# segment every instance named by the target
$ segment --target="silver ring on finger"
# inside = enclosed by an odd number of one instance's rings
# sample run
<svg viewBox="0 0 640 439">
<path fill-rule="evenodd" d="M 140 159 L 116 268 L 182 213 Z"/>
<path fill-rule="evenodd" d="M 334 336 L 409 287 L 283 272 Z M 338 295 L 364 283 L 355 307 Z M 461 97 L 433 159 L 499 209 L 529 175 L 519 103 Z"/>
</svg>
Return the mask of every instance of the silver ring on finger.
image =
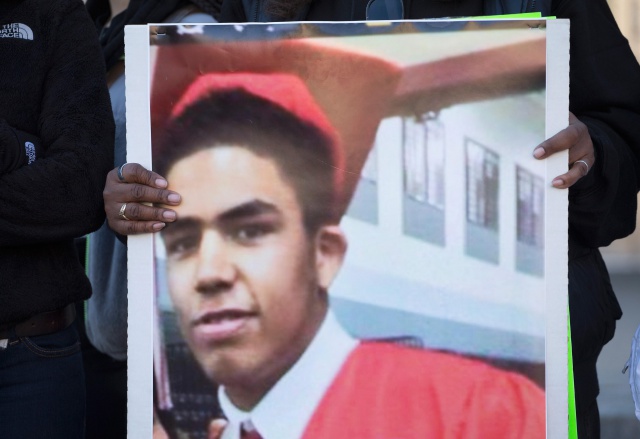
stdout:
<svg viewBox="0 0 640 439">
<path fill-rule="evenodd" d="M 130 221 L 130 219 L 125 215 L 125 211 L 127 206 L 127 203 L 123 203 L 119 211 L 119 217 L 124 220 Z"/>
<path fill-rule="evenodd" d="M 125 179 L 123 173 L 123 171 L 124 167 L 129 163 L 123 163 L 118 169 L 117 174 L 118 178 L 121 182 L 125 182 Z"/>
<path fill-rule="evenodd" d="M 588 163 L 584 160 L 578 160 L 574 162 L 574 166 L 576 163 L 580 163 L 584 165 L 586 169 L 586 171 L 584 175 L 587 175 L 589 171 L 590 168 Z"/>
</svg>

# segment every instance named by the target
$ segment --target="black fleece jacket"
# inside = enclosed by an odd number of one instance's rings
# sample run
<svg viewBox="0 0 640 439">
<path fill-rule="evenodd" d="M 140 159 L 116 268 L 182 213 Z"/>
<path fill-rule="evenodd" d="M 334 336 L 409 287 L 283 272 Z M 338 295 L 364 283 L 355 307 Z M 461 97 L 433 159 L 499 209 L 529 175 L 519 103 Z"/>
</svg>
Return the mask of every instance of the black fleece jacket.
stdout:
<svg viewBox="0 0 640 439">
<path fill-rule="evenodd" d="M 0 4 L 0 125 L 36 136 L 41 142 L 43 153 L 31 164 L 0 174 L 0 325 L 25 319 L 35 314 L 59 308 L 90 296 L 90 287 L 73 244 L 73 239 L 97 229 L 104 221 L 102 193 L 106 176 L 113 163 L 114 126 L 104 74 L 104 64 L 95 29 L 81 0 L 9 0 Z M 2 142 L 0 150 L 12 147 Z"/>
</svg>

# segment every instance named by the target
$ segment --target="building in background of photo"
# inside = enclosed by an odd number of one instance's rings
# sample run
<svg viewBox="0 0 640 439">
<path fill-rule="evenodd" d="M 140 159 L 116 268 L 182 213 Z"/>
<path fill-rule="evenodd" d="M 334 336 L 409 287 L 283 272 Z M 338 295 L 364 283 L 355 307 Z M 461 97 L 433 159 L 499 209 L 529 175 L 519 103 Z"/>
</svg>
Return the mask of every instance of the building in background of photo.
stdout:
<svg viewBox="0 0 640 439">
<path fill-rule="evenodd" d="M 536 364 L 544 364 L 544 187 L 544 164 L 532 159 L 530 151 L 544 137 L 544 87 L 525 92 L 458 104 L 414 116 L 394 115 L 383 120 L 375 143 L 347 214 L 342 222 L 351 243 L 345 266 L 331 290 L 332 306 L 343 323 L 352 333 L 361 338 L 410 337 L 425 346 L 493 359 Z M 495 121 L 508 114 L 510 123 L 496 130 Z"/>
<path fill-rule="evenodd" d="M 343 223 L 350 245 L 343 269 L 331 289 L 331 304 L 340 321 L 355 337 L 367 339 L 393 339 L 482 358 L 521 370 L 537 381 L 543 383 L 545 356 L 544 196 L 545 163 L 533 159 L 531 152 L 545 136 L 545 40 L 543 34 L 476 36 L 472 32 L 447 43 L 447 50 L 404 51 L 385 46 L 383 40 L 372 49 L 355 37 L 346 42 L 324 42 L 360 52 L 375 54 L 402 66 L 403 75 L 390 108 L 380 127 Z"/>
</svg>

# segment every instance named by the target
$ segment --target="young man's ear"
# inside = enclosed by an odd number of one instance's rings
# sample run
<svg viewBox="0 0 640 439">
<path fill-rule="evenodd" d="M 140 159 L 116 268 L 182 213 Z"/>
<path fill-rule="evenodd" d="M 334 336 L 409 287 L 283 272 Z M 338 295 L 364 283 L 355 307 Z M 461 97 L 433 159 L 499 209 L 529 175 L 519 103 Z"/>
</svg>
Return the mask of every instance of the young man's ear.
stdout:
<svg viewBox="0 0 640 439">
<path fill-rule="evenodd" d="M 319 286 L 326 290 L 328 289 L 341 268 L 347 248 L 347 241 L 345 236 L 341 229 L 338 225 L 329 225 L 321 227 L 316 235 L 315 249 L 316 251 L 316 267 L 318 278 Z"/>
</svg>

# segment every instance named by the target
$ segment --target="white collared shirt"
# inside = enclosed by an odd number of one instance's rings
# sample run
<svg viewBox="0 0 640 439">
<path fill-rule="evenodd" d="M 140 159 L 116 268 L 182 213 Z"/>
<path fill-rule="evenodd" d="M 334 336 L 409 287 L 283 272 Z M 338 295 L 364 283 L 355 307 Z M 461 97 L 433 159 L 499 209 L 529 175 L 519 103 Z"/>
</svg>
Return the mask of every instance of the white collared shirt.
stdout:
<svg viewBox="0 0 640 439">
<path fill-rule="evenodd" d="M 342 367 L 350 353 L 354 350 L 359 342 L 346 333 L 331 311 L 329 311 L 318 332 L 302 356 L 250 412 L 239 410 L 227 397 L 223 387 L 219 388 L 218 395 L 221 406 L 229 421 L 222 439 L 240 439 L 240 426 L 245 422 L 249 422 L 260 434 L 265 439 L 299 439 L 303 434 L 305 429 L 326 391 Z"/>
</svg>

